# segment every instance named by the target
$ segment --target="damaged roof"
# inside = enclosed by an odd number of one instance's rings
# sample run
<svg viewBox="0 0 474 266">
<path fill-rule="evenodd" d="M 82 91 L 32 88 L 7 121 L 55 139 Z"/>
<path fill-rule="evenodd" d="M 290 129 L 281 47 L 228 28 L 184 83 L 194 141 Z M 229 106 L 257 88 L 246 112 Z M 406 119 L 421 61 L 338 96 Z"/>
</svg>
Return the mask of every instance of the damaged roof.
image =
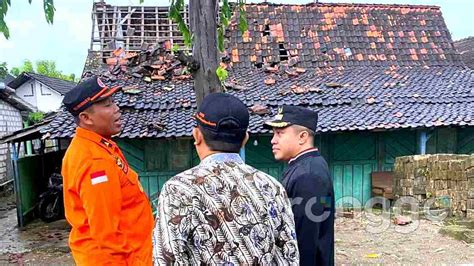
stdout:
<svg viewBox="0 0 474 266">
<path fill-rule="evenodd" d="M 319 111 L 320 117 L 317 132 L 414 128 L 444 126 L 474 126 L 474 72 L 465 67 L 456 51 L 438 7 L 423 6 L 341 4 L 279 5 L 263 3 L 246 5 L 249 27 L 249 31 L 242 35 L 233 21 L 226 34 L 228 38 L 226 42 L 227 52 L 223 56 L 221 65 L 229 70 L 229 76 L 225 82 L 226 92 L 235 95 L 245 102 L 251 112 L 250 133 L 270 133 L 261 126 L 264 121 L 274 115 L 278 107 L 284 104 L 305 106 Z M 116 101 L 122 110 L 123 130 L 118 137 L 127 138 L 189 137 L 194 123 L 192 116 L 196 109 L 193 81 L 181 59 L 171 55 L 171 41 L 162 41 L 154 45 L 144 45 L 140 51 L 128 51 L 118 48 L 105 59 L 102 52 L 90 51 L 85 66 L 83 78 L 98 74 L 109 86 L 121 86 L 123 90 L 115 95 Z M 75 124 L 69 114 L 63 110 L 45 131 L 53 138 L 71 137 L 74 133 Z"/>
<path fill-rule="evenodd" d="M 394 65 L 407 66 L 430 65 L 460 65 L 459 56 L 453 46 L 450 34 L 442 16 L 440 8 L 435 6 L 364 4 L 340 4 L 319 3 L 304 5 L 256 4 L 245 5 L 249 29 L 244 35 L 238 29 L 238 25 L 235 21 L 230 25 L 228 46 L 229 54 L 233 63 L 240 67 L 286 61 L 298 62 L 301 67 L 373 66 Z"/>
<path fill-rule="evenodd" d="M 474 69 L 474 37 L 469 37 L 454 42 L 454 45 L 458 52 L 460 53 L 462 61 L 466 64 L 469 68 Z"/>
<path fill-rule="evenodd" d="M 62 95 L 66 94 L 70 90 L 75 87 L 76 83 L 74 82 L 63 80 L 61 79 L 48 77 L 44 75 L 28 72 L 24 72 L 16 78 L 8 83 L 7 85 L 11 88 L 16 90 L 18 88 L 26 82 L 33 79 L 36 80 Z"/>
</svg>

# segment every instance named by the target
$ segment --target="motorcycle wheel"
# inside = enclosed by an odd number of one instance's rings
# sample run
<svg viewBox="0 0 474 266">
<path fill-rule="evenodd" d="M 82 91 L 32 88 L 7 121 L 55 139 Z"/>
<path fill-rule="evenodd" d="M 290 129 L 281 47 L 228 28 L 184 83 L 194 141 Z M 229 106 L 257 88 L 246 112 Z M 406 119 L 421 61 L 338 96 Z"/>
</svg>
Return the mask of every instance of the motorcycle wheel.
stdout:
<svg viewBox="0 0 474 266">
<path fill-rule="evenodd" d="M 63 218 L 63 205 L 61 195 L 57 195 L 51 194 L 50 195 L 46 195 L 40 200 L 38 208 L 39 208 L 39 215 L 41 220 L 48 223 L 51 222 L 58 220 Z"/>
</svg>

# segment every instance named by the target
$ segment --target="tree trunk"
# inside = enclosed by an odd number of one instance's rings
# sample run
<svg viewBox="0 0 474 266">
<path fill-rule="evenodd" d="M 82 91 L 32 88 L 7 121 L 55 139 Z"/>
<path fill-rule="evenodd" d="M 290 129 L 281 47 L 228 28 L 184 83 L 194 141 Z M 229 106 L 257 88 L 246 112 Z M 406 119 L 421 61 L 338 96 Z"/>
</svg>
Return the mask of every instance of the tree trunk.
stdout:
<svg viewBox="0 0 474 266">
<path fill-rule="evenodd" d="M 198 105 L 199 107 L 204 97 L 209 94 L 215 92 L 221 92 L 222 90 L 221 84 L 217 76 L 216 72 L 219 62 L 217 43 L 217 32 L 218 0 L 189 0 L 190 4 L 189 8 L 190 12 L 190 30 L 194 36 L 193 45 L 193 57 L 200 65 L 199 69 L 193 73 L 194 81 L 194 88 Z"/>
</svg>

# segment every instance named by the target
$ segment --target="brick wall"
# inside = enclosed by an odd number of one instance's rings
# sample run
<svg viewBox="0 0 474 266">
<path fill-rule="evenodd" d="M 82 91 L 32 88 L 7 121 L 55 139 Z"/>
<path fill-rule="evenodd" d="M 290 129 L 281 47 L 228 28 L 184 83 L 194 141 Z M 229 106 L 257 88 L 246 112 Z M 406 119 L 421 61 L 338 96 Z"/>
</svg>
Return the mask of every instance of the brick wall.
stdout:
<svg viewBox="0 0 474 266">
<path fill-rule="evenodd" d="M 394 193 L 396 197 L 407 196 L 412 196 L 416 198 L 421 202 L 431 198 L 442 199 L 449 199 L 451 204 L 451 209 L 454 214 L 465 216 L 474 217 L 474 155 L 436 154 L 438 155 L 420 155 L 400 157 L 396 159 L 395 164 Z"/>
<path fill-rule="evenodd" d="M 0 99 L 0 137 L 6 135 L 22 128 L 22 118 L 19 110 L 7 103 Z M 9 148 L 7 144 L 0 144 L 0 184 L 8 180 L 13 178 L 13 174 L 6 169 L 10 168 Z"/>
</svg>

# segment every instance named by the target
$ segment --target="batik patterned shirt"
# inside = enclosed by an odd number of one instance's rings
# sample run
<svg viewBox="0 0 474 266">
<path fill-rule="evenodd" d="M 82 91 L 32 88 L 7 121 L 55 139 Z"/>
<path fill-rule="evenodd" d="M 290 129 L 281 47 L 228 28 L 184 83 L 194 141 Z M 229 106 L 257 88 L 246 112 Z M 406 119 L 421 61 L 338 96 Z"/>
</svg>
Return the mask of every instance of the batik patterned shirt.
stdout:
<svg viewBox="0 0 474 266">
<path fill-rule="evenodd" d="M 244 164 L 238 154 L 221 153 L 208 156 L 197 166 L 175 176 L 166 182 L 159 196 L 153 240 L 154 244 L 154 263 L 158 265 L 179 263 L 177 264 L 243 265 L 259 264 L 298 265 L 299 259 L 294 222 L 289 199 L 280 183 L 270 176 L 248 165 Z"/>
</svg>

